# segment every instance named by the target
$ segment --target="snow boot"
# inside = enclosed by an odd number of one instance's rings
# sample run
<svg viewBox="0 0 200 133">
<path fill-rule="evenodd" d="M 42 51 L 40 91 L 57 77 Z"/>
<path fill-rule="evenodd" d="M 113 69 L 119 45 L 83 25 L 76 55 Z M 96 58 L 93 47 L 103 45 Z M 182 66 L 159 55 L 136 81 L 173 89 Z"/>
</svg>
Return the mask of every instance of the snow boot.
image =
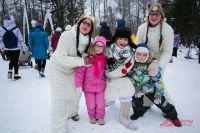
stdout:
<svg viewBox="0 0 200 133">
<path fill-rule="evenodd" d="M 39 72 L 40 77 L 45 77 L 44 72 Z"/>
<path fill-rule="evenodd" d="M 79 121 L 80 117 L 79 119 L 78 113 L 77 115 L 71 117 L 72 120 L 75 121 Z"/>
<path fill-rule="evenodd" d="M 12 79 L 12 70 L 9 70 L 8 73 L 8 79 Z"/>
<path fill-rule="evenodd" d="M 104 125 L 105 123 L 104 119 L 98 119 L 98 125 Z"/>
<path fill-rule="evenodd" d="M 21 79 L 21 76 L 18 74 L 14 74 L 14 79 L 16 80 Z"/>
<path fill-rule="evenodd" d="M 96 118 L 90 118 L 90 123 L 92 124 L 96 124 L 97 121 Z"/>
<path fill-rule="evenodd" d="M 127 128 L 131 130 L 137 130 L 137 128 L 136 124 L 130 121 L 129 118 L 129 112 L 131 107 L 131 103 L 127 102 L 121 102 L 120 107 L 120 113 L 119 120 L 122 125 L 123 125 Z"/>
<path fill-rule="evenodd" d="M 130 119 L 133 120 L 137 120 L 138 118 L 143 116 L 146 111 L 143 105 L 143 96 L 139 98 L 137 98 L 133 97 L 132 104 L 133 112 L 134 114 L 130 116 Z"/>
<path fill-rule="evenodd" d="M 179 119 L 177 117 L 169 120 L 171 120 L 171 122 L 175 125 L 173 126 L 179 127 L 183 126 L 182 125 Z"/>
<path fill-rule="evenodd" d="M 45 77 L 44 72 L 44 68 L 41 68 L 41 70 L 39 72 L 40 77 Z"/>
<path fill-rule="evenodd" d="M 180 121 L 177 116 L 178 116 L 177 112 L 175 108 L 172 104 L 168 103 L 167 102 L 166 106 L 164 106 L 162 105 L 161 109 L 163 113 L 166 113 L 165 117 L 169 119 L 174 125 L 174 126 L 179 127 L 183 126 L 182 125 Z"/>
</svg>

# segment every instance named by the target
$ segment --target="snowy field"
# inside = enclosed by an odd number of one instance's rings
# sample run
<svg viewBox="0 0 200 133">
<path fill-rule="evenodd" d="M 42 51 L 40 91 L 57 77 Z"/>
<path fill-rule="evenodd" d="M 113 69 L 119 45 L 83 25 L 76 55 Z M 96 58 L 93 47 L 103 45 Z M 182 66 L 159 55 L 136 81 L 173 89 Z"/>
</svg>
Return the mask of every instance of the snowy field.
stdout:
<svg viewBox="0 0 200 133">
<path fill-rule="evenodd" d="M 164 78 L 165 85 L 174 103 L 179 115 L 180 120 L 182 121 L 183 127 L 179 128 L 170 125 L 162 115 L 161 111 L 154 106 L 141 118 L 134 122 L 138 125 L 138 131 L 133 131 L 129 130 L 124 127 L 118 122 L 119 108 L 119 100 L 112 106 L 106 108 L 106 116 L 105 118 L 106 124 L 102 126 L 90 124 L 88 119 L 84 96 L 82 96 L 79 113 L 80 117 L 80 121 L 76 122 L 69 120 L 69 125 L 71 133 L 134 133 L 132 132 L 141 133 L 196 133 L 200 132 L 200 103 L 199 105 L 200 97 L 200 66 L 197 59 L 192 59 L 188 60 L 183 57 L 188 53 L 186 49 L 182 48 L 182 52 L 178 52 L 178 58 L 167 66 Z M 50 86 L 48 78 L 48 65 L 46 72 L 46 78 L 40 78 L 38 72 L 28 66 L 20 66 L 19 72 L 23 79 L 17 81 L 9 80 L 7 79 L 8 63 L 0 58 L 0 133 L 50 133 Z M 197 57 L 193 54 L 194 58 Z"/>
</svg>

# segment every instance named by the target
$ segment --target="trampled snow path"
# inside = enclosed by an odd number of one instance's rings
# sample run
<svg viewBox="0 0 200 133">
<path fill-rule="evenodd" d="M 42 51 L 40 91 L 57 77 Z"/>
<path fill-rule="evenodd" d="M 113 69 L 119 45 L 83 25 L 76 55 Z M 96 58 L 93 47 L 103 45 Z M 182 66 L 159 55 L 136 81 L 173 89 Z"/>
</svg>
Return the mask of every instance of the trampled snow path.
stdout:
<svg viewBox="0 0 200 133">
<path fill-rule="evenodd" d="M 0 57 L 0 133 L 50 133 L 50 87 L 48 79 L 48 73 L 46 78 L 44 79 L 39 78 L 39 76 L 36 70 L 32 69 L 28 66 L 24 67 L 20 67 L 19 71 L 23 79 L 17 81 L 9 80 L 7 78 L 7 72 L 8 62 L 3 61 Z M 138 125 L 137 133 L 146 133 L 144 132 L 153 133 L 196 133 L 200 131 L 200 116 L 199 114 L 200 110 L 199 106 L 200 96 L 199 97 L 200 89 L 200 64 L 197 63 L 197 60 L 187 60 L 184 58 L 186 51 L 184 48 L 174 63 L 169 64 L 166 70 L 164 79 L 165 85 L 178 111 L 180 120 L 182 120 L 184 126 L 180 128 L 175 127 L 171 126 L 166 122 L 163 127 L 162 124 L 165 120 L 165 119 L 159 109 L 154 106 L 141 118 L 134 122 Z M 84 96 L 82 96 L 79 113 L 80 117 L 80 121 L 77 122 L 69 121 L 69 125 L 71 133 L 132 133 L 134 132 L 125 128 L 118 122 L 119 106 L 119 101 L 117 101 L 115 105 L 106 108 L 106 116 L 105 118 L 106 124 L 103 126 L 89 124 L 88 119 L 87 112 L 85 104 Z M 48 66 L 47 69 L 48 72 Z"/>
</svg>

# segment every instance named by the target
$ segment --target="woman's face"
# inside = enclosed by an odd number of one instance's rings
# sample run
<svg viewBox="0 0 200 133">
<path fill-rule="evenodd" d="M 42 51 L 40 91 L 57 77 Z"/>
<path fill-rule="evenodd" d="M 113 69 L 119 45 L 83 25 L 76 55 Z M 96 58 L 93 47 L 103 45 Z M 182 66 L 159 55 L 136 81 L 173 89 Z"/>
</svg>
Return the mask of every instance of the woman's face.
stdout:
<svg viewBox="0 0 200 133">
<path fill-rule="evenodd" d="M 95 53 L 98 54 L 102 54 L 104 50 L 104 47 L 102 43 L 101 42 L 97 42 L 94 46 Z"/>
<path fill-rule="evenodd" d="M 148 18 L 150 23 L 152 24 L 150 25 L 154 25 L 153 26 L 157 24 L 161 21 L 161 14 L 156 12 L 151 13 L 149 14 L 149 18 Z"/>
<path fill-rule="evenodd" d="M 136 54 L 136 58 L 139 63 L 145 63 L 145 61 L 147 57 L 147 53 L 141 53 L 137 52 Z"/>
<path fill-rule="evenodd" d="M 92 23 L 90 19 L 86 19 L 82 21 L 80 25 L 80 32 L 85 35 L 86 35 L 90 32 L 92 27 Z"/>
<path fill-rule="evenodd" d="M 128 44 L 128 38 L 124 38 L 118 37 L 116 41 L 116 45 L 121 49 L 125 48 Z"/>
</svg>

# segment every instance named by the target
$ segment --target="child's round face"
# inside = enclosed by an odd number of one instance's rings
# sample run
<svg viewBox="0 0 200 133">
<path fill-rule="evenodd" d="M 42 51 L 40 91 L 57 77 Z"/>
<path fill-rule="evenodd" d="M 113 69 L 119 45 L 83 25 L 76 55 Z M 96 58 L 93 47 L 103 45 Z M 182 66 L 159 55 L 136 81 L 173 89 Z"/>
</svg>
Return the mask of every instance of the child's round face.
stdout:
<svg viewBox="0 0 200 133">
<path fill-rule="evenodd" d="M 128 44 L 128 38 L 122 38 L 118 37 L 116 41 L 116 45 L 120 48 L 122 49 L 126 47 Z"/>
<path fill-rule="evenodd" d="M 98 42 L 94 45 L 94 49 L 96 54 L 100 54 L 103 53 L 104 49 L 104 45 L 100 42 Z"/>
<path fill-rule="evenodd" d="M 147 57 L 147 53 L 141 53 L 137 52 L 136 55 L 136 57 L 134 57 L 138 60 L 136 61 L 140 63 L 145 63 L 145 61 Z"/>
</svg>

